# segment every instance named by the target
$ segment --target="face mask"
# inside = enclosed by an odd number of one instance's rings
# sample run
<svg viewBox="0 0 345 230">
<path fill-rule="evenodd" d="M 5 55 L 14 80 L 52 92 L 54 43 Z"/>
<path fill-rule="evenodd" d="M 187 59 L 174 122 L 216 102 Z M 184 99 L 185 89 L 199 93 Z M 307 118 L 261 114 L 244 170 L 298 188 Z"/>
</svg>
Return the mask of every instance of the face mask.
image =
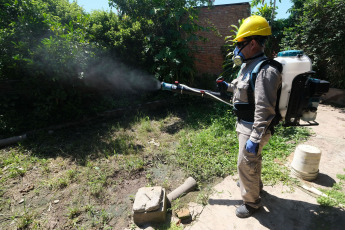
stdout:
<svg viewBox="0 0 345 230">
<path fill-rule="evenodd" d="M 240 50 L 236 45 L 236 47 L 233 53 L 234 53 L 232 60 L 236 66 L 240 66 L 244 63 L 243 62 L 245 59 L 244 55 L 241 52 L 241 50 L 246 46 L 243 46 Z"/>
</svg>

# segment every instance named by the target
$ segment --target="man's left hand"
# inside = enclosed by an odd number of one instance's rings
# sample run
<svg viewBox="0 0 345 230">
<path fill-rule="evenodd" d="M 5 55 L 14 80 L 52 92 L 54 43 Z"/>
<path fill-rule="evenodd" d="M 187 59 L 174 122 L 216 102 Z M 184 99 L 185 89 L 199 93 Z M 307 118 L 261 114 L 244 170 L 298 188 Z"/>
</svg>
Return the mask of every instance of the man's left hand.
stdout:
<svg viewBox="0 0 345 230">
<path fill-rule="evenodd" d="M 256 143 L 252 142 L 249 138 L 247 142 L 246 141 L 246 145 L 245 147 L 247 151 L 256 155 L 258 151 L 259 143 Z"/>
</svg>

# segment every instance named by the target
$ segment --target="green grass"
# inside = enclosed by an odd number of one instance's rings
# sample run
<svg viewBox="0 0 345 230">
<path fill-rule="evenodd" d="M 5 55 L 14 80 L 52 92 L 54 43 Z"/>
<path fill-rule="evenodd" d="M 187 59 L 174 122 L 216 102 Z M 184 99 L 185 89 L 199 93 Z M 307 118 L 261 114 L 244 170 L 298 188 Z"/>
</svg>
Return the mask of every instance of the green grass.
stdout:
<svg viewBox="0 0 345 230">
<path fill-rule="evenodd" d="M 323 196 L 318 197 L 317 201 L 320 205 L 324 206 L 339 207 L 345 208 L 345 174 L 337 174 L 337 178 L 339 179 L 339 183 L 334 183 L 331 189 L 327 190 L 325 189 L 321 189 L 321 190 L 326 196 L 327 197 Z"/>
<path fill-rule="evenodd" d="M 181 131 L 180 136 L 179 146 L 175 154 L 172 158 L 192 176 L 199 181 L 207 181 L 215 177 L 222 177 L 236 173 L 236 169 L 238 152 L 238 142 L 235 127 L 236 120 L 230 110 L 223 110 L 220 107 L 207 117 L 201 126 L 196 128 L 194 123 L 192 126 Z M 289 170 L 281 165 L 277 164 L 275 161 L 279 161 L 284 162 L 297 145 L 299 143 L 310 135 L 307 129 L 294 127 L 285 128 L 281 126 L 278 126 L 275 133 L 263 150 L 263 162 L 262 177 L 265 184 L 274 184 L 280 181 L 287 183 L 290 181 L 290 177 L 288 176 Z"/>
</svg>

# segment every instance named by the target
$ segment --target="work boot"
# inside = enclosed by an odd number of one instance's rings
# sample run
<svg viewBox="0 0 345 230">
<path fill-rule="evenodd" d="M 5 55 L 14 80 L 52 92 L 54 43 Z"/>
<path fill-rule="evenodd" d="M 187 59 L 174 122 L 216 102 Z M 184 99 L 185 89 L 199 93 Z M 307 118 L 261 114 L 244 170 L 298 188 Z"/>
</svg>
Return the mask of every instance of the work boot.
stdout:
<svg viewBox="0 0 345 230">
<path fill-rule="evenodd" d="M 247 218 L 251 216 L 252 216 L 253 213 L 259 209 L 257 209 L 252 207 L 246 204 L 242 204 L 241 206 L 236 209 L 236 216 L 240 218 Z"/>
<path fill-rule="evenodd" d="M 263 185 L 261 182 L 260 187 L 260 193 L 263 192 Z M 238 180 L 236 183 L 237 187 L 240 187 L 240 183 Z"/>
</svg>

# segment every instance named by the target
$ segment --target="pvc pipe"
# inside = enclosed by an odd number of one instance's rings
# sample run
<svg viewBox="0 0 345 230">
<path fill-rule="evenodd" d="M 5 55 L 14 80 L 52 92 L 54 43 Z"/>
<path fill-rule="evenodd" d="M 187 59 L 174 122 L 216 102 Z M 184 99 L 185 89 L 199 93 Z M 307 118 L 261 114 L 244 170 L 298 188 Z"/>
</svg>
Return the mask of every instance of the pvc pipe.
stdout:
<svg viewBox="0 0 345 230">
<path fill-rule="evenodd" d="M 27 137 L 27 135 L 25 134 L 23 135 L 17 136 L 4 139 L 0 140 L 0 147 L 7 146 L 5 145 L 10 145 L 18 142 L 21 141 L 25 140 Z"/>
<path fill-rule="evenodd" d="M 197 183 L 194 178 L 190 177 L 189 176 L 185 182 L 173 191 L 167 195 L 168 200 L 171 202 L 173 200 L 174 200 L 184 194 L 187 193 L 192 190 L 196 187 Z"/>
</svg>

